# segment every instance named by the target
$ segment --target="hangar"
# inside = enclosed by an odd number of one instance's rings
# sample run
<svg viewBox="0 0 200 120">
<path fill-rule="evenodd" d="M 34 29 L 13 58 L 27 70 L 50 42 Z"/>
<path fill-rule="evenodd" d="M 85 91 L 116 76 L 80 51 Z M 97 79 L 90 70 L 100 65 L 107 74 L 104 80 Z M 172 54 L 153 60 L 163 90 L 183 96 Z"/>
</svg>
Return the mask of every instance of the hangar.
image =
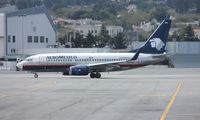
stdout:
<svg viewBox="0 0 200 120">
<path fill-rule="evenodd" d="M 1 10 L 0 17 L 0 58 L 2 58 L 6 56 L 9 57 L 14 58 L 25 55 L 25 50 L 29 49 L 33 49 L 46 48 L 48 47 L 56 44 L 56 28 L 51 17 L 49 15 L 45 6 L 37 6 L 37 7 L 20 10 L 9 12 Z"/>
</svg>

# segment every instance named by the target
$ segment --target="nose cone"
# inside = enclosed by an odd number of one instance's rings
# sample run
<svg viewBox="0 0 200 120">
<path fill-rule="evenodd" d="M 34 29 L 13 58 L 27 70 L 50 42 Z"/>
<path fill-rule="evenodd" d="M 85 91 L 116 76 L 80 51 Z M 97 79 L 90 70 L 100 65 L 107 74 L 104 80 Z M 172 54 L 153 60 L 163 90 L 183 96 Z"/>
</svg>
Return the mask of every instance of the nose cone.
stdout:
<svg viewBox="0 0 200 120">
<path fill-rule="evenodd" d="M 19 62 L 18 64 L 17 62 L 16 69 L 18 71 L 24 70 L 23 69 L 23 62 Z"/>
</svg>

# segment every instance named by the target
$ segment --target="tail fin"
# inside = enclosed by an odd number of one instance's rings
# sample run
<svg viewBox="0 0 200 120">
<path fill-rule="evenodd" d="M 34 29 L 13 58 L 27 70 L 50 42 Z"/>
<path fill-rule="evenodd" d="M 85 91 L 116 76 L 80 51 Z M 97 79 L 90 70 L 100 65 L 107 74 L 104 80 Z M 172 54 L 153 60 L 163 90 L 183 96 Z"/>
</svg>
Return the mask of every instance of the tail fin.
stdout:
<svg viewBox="0 0 200 120">
<path fill-rule="evenodd" d="M 166 43 L 168 38 L 169 30 L 171 25 L 171 21 L 169 17 L 165 19 L 164 19 L 160 25 L 158 27 L 148 39 L 145 43 L 141 48 L 139 48 L 141 53 L 157 54 L 161 54 L 165 52 Z"/>
</svg>

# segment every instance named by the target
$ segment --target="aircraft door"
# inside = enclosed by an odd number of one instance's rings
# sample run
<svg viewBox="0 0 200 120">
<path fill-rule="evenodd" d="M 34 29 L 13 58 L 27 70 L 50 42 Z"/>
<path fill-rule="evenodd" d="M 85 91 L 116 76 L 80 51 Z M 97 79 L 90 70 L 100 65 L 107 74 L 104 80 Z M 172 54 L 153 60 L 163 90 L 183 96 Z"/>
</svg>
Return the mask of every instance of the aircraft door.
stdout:
<svg viewBox="0 0 200 120">
<path fill-rule="evenodd" d="M 44 56 L 40 56 L 39 59 L 39 64 L 44 64 Z"/>
</svg>

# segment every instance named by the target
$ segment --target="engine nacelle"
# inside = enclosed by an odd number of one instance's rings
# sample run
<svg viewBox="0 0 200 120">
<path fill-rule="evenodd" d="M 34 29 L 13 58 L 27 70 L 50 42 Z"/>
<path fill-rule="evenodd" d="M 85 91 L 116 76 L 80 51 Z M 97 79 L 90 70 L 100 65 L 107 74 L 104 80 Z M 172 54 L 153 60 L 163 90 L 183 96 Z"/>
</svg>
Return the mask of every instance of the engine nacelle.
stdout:
<svg viewBox="0 0 200 120">
<path fill-rule="evenodd" d="M 88 75 L 89 73 L 89 68 L 86 66 L 71 66 L 69 71 L 69 75 Z"/>
</svg>

